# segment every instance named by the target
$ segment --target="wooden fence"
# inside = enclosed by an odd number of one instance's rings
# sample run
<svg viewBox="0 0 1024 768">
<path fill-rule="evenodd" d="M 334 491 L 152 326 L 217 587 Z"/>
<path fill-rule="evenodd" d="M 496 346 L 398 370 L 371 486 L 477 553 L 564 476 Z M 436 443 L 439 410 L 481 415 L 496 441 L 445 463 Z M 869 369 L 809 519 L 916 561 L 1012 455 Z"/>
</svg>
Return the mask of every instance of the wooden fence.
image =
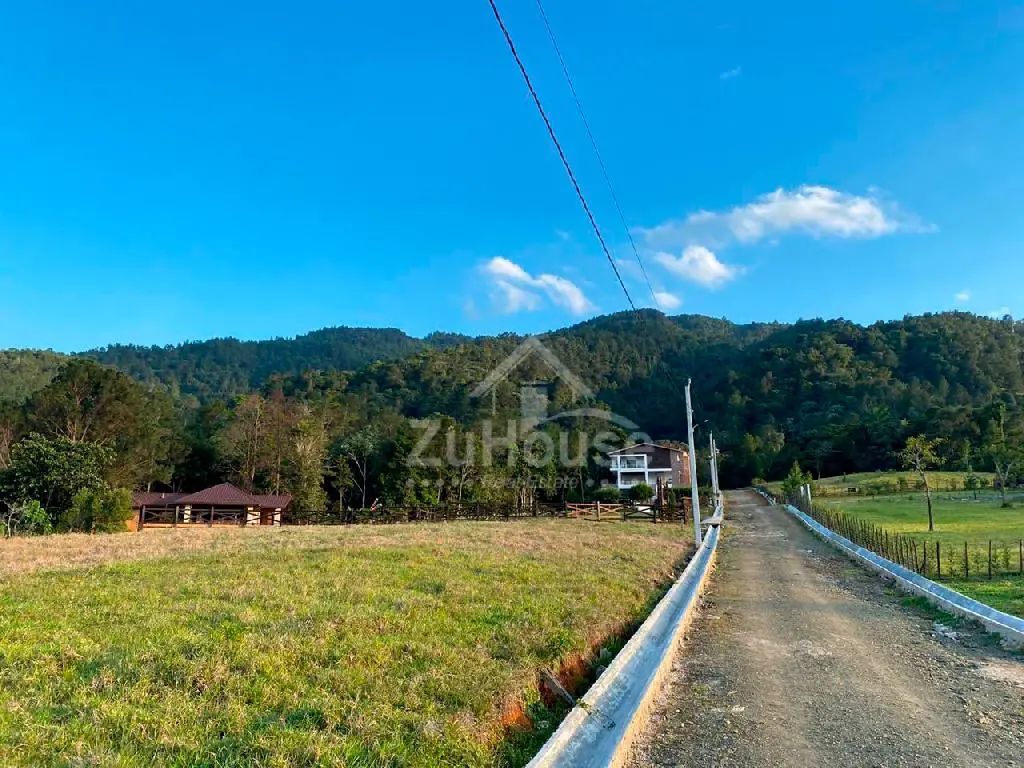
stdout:
<svg viewBox="0 0 1024 768">
<path fill-rule="evenodd" d="M 310 512 L 284 512 L 282 524 L 301 525 L 338 525 L 465 521 L 495 521 L 537 518 L 565 518 L 596 521 L 639 521 L 658 522 L 685 521 L 689 519 L 688 504 L 667 506 L 659 510 L 652 505 L 628 503 L 603 503 L 594 502 L 558 504 L 535 503 L 519 507 L 505 503 L 481 503 L 378 507 L 369 509 L 347 509 Z"/>
<path fill-rule="evenodd" d="M 338 509 L 308 512 L 286 511 L 282 517 L 282 525 L 338 525 L 465 521 L 492 521 L 565 516 L 565 510 L 559 505 L 535 504 L 519 507 L 505 503 L 473 503 L 467 504 L 416 505 L 408 506 L 383 506 L 365 509 Z"/>
<path fill-rule="evenodd" d="M 570 518 L 597 521 L 621 521 L 640 520 L 654 522 L 686 522 L 689 518 L 690 503 L 688 499 L 681 504 L 669 505 L 659 508 L 655 505 L 630 502 L 609 502 L 569 503 L 565 505 L 565 515 Z"/>
</svg>

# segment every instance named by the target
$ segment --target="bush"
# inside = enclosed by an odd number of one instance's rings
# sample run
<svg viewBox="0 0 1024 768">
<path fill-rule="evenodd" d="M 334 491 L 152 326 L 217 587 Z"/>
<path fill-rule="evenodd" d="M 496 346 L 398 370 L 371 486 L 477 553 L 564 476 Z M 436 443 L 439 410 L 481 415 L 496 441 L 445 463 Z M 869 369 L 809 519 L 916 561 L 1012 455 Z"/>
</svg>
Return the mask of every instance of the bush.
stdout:
<svg viewBox="0 0 1024 768">
<path fill-rule="evenodd" d="M 808 484 L 812 484 L 812 492 L 816 492 L 811 474 L 802 470 L 797 462 L 794 462 L 787 476 L 784 480 L 782 486 L 783 495 L 788 498 L 794 497 L 802 486 Z"/>
<path fill-rule="evenodd" d="M 650 501 L 654 494 L 654 490 L 649 484 L 643 483 L 639 483 L 629 488 L 629 497 L 634 501 L 641 502 Z"/>
<path fill-rule="evenodd" d="M 52 533 L 52 525 L 49 514 L 38 501 L 33 500 L 22 504 L 13 505 L 4 509 L 0 504 L 0 516 L 3 522 L 3 535 L 7 537 L 14 536 L 23 536 L 44 535 Z"/>
<path fill-rule="evenodd" d="M 621 499 L 621 492 L 616 486 L 606 485 L 598 489 L 592 494 L 595 501 L 612 503 L 617 502 Z"/>
<path fill-rule="evenodd" d="M 69 531 L 96 532 L 111 532 L 124 531 L 132 513 L 132 502 L 131 493 L 125 489 L 113 488 L 95 490 L 82 490 L 75 495 L 71 508 L 62 518 L 62 527 Z"/>
</svg>

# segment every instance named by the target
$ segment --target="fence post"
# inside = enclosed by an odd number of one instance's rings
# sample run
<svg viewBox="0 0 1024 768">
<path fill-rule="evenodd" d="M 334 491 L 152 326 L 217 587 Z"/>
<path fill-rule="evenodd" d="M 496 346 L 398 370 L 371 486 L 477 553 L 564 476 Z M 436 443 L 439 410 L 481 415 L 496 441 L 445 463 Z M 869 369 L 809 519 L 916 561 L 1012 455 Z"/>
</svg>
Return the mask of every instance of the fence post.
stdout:
<svg viewBox="0 0 1024 768">
<path fill-rule="evenodd" d="M 941 580 L 941 554 L 940 545 L 939 541 L 935 541 L 936 578 Z"/>
<path fill-rule="evenodd" d="M 968 548 L 968 544 L 966 540 L 964 543 L 964 563 L 965 581 L 969 579 L 969 565 Z"/>
</svg>

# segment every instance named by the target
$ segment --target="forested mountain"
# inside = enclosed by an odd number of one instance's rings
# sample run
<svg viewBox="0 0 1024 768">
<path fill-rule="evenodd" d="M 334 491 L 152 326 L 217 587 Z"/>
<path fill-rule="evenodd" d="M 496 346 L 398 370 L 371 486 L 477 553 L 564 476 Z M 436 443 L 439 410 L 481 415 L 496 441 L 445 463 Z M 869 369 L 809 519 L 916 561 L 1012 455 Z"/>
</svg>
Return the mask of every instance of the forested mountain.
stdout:
<svg viewBox="0 0 1024 768">
<path fill-rule="evenodd" d="M 820 475 L 895 467 L 897 450 L 914 434 L 942 438 L 942 462 L 949 468 L 987 469 L 1007 460 L 1024 476 L 1024 338 L 1012 322 L 952 312 L 861 326 L 844 320 L 738 325 L 724 320 L 688 315 L 671 317 L 649 310 L 601 317 L 542 336 L 543 343 L 593 391 L 581 401 L 538 355 L 525 359 L 484 398 L 470 393 L 525 340 L 514 334 L 476 338 L 441 333 L 420 341 L 392 330 L 328 329 L 290 340 L 247 342 L 219 340 L 162 348 L 112 347 L 89 354 L 132 377 L 92 362 L 45 353 L 8 353 L 0 359 L 0 386 L 0 502 L 6 476 L 10 488 L 50 488 L 60 479 L 65 508 L 75 486 L 67 473 L 82 465 L 82 443 L 98 445 L 94 463 L 105 473 L 93 485 L 169 486 L 190 491 L 228 479 L 250 490 L 295 493 L 305 509 L 343 502 L 517 499 L 569 476 L 591 489 L 605 477 L 595 445 L 574 453 L 584 459 L 580 467 L 533 465 L 529 436 L 513 435 L 493 464 L 409 461 L 420 449 L 422 419 L 439 428 L 428 454 L 440 460 L 444 450 L 479 450 L 489 424 L 501 431 L 523 411 L 521 385 L 540 386 L 556 412 L 587 410 L 570 423 L 541 426 L 555 445 L 611 429 L 623 440 L 632 428 L 607 419 L 609 412 L 630 420 L 656 439 L 683 439 L 687 427 L 682 388 L 692 378 L 700 446 L 712 427 L 723 452 L 722 477 L 730 485 L 781 476 L 795 460 Z"/>
<path fill-rule="evenodd" d="M 375 361 L 402 357 L 428 348 L 442 348 L 469 339 L 455 334 L 435 333 L 422 340 L 411 337 L 396 329 L 353 328 L 338 327 L 319 330 L 295 338 L 258 341 L 241 341 L 229 338 L 192 342 L 171 346 L 112 345 L 82 353 L 84 357 L 118 368 L 144 383 L 162 385 L 173 395 L 192 395 L 202 400 L 246 393 L 260 387 L 275 373 L 300 373 L 306 370 L 355 370 Z"/>
<path fill-rule="evenodd" d="M 717 430 L 720 446 L 729 451 L 729 478 L 744 482 L 756 475 L 777 475 L 795 460 L 826 474 L 887 468 L 894 464 L 894 452 L 910 434 L 925 433 L 946 438 L 947 462 L 959 461 L 965 439 L 978 448 L 995 407 L 1002 403 L 1017 413 L 1024 395 L 1024 339 L 1011 322 L 962 313 L 935 314 L 861 326 L 844 320 L 742 325 L 692 315 L 670 318 L 649 310 L 641 318 L 625 313 L 599 318 L 545 336 L 545 343 L 592 387 L 600 401 L 657 437 L 680 438 L 685 435 L 685 408 L 679 391 L 691 377 L 698 419 Z M 437 412 L 470 422 L 477 406 L 467 398 L 472 387 L 523 339 L 508 335 L 371 365 L 346 380 L 344 389 L 374 407 L 418 419 Z M 516 375 L 524 382 L 543 374 L 527 368 Z"/>
</svg>

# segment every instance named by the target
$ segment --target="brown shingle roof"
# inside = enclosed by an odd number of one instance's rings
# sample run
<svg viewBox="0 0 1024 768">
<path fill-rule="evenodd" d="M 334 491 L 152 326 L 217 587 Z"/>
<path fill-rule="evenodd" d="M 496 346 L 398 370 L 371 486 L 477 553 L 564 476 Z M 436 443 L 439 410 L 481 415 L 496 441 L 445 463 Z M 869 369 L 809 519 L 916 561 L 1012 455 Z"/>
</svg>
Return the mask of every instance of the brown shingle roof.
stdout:
<svg viewBox="0 0 1024 768">
<path fill-rule="evenodd" d="M 184 495 L 180 493 L 158 492 L 135 492 L 133 495 L 133 507 L 138 508 L 144 506 L 156 506 L 173 505 Z"/>
<path fill-rule="evenodd" d="M 223 483 L 191 494 L 152 492 L 137 492 L 133 494 L 133 507 L 182 505 L 201 506 L 231 506 L 260 507 L 274 509 L 286 509 L 289 505 L 293 496 L 287 494 L 275 495 L 258 495 L 250 494 L 229 483 Z"/>
<path fill-rule="evenodd" d="M 253 498 L 257 500 L 258 506 L 270 509 L 285 509 L 291 504 L 292 496 L 288 494 L 280 495 L 255 495 Z"/>
<path fill-rule="evenodd" d="M 624 448 L 613 451 L 609 451 L 607 455 L 613 455 L 626 452 L 642 446 L 650 446 L 660 448 L 679 453 L 687 453 L 687 447 L 684 443 L 668 442 L 640 442 Z"/>
<path fill-rule="evenodd" d="M 207 489 L 183 496 L 176 501 L 180 504 L 211 506 L 260 506 L 256 497 L 229 483 L 223 483 Z"/>
</svg>

